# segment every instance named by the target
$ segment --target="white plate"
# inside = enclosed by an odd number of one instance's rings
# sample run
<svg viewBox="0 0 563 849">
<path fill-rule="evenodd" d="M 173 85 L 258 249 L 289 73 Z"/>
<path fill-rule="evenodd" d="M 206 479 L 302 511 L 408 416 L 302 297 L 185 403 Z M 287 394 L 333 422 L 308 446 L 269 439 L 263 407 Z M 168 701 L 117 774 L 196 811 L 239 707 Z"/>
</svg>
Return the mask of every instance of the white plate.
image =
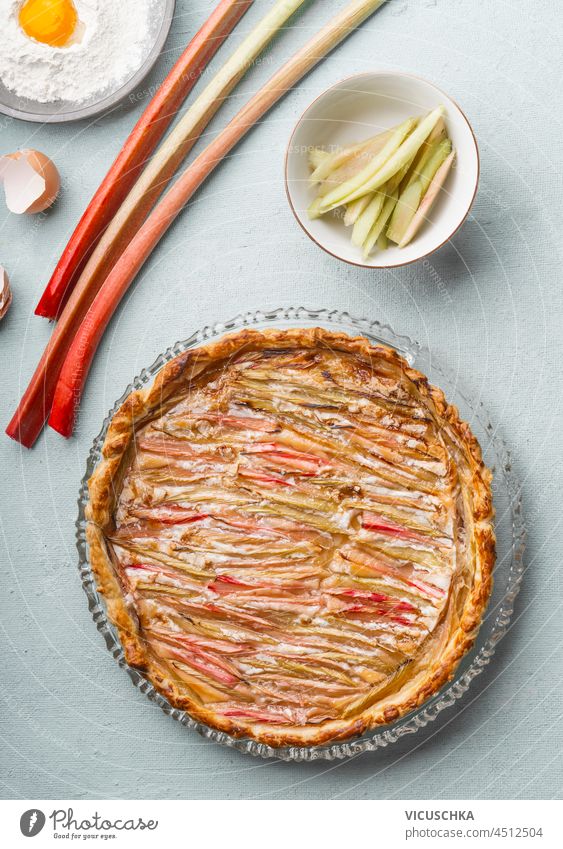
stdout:
<svg viewBox="0 0 563 849">
<path fill-rule="evenodd" d="M 435 251 L 451 238 L 467 217 L 477 190 L 479 174 L 479 157 L 477 143 L 469 122 L 459 106 L 441 90 L 426 80 L 403 73 L 372 72 L 345 79 L 321 94 L 307 109 L 298 122 L 290 139 L 286 155 L 286 186 L 288 199 L 298 222 L 314 242 L 335 257 L 352 264 L 375 268 L 394 267 L 414 262 Z M 457 154 L 454 164 L 426 222 L 411 243 L 402 249 L 392 245 L 384 252 L 375 248 L 368 260 L 364 260 L 361 249 L 351 243 L 351 228 L 344 227 L 341 217 L 329 214 L 311 222 L 306 210 L 316 195 L 308 180 L 310 173 L 307 154 L 312 147 L 319 146 L 327 149 L 360 141 L 391 127 L 411 116 L 427 112 L 441 104 L 445 106 L 448 131 Z"/>
</svg>

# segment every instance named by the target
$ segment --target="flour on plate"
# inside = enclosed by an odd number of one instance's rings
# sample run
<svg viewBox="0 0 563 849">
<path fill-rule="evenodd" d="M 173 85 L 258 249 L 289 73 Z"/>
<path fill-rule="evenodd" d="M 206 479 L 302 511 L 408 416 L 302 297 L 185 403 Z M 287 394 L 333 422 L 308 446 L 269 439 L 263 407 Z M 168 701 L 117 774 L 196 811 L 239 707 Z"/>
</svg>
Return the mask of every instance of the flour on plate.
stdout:
<svg viewBox="0 0 563 849">
<path fill-rule="evenodd" d="M 154 42 L 153 21 L 159 0 L 73 0 L 79 18 L 80 40 L 65 47 L 53 47 L 36 41 L 25 34 L 18 23 L 22 0 L 0 0 L 0 78 L 4 85 L 18 96 L 44 103 L 62 100 L 80 104 L 113 91 L 126 82 L 141 66 Z"/>
</svg>

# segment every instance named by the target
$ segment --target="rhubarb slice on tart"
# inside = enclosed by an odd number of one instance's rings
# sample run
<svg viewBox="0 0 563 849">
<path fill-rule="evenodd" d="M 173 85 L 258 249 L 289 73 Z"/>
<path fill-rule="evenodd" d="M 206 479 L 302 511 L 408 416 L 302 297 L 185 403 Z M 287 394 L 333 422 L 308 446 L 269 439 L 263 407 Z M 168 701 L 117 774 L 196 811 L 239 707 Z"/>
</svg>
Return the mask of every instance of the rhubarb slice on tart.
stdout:
<svg viewBox="0 0 563 849">
<path fill-rule="evenodd" d="M 318 328 L 285 330 L 245 330 L 176 357 L 161 370 L 151 388 L 131 393 L 109 424 L 101 461 L 90 480 L 87 533 L 93 571 L 130 665 L 139 668 L 170 703 L 208 726 L 273 745 L 313 745 L 343 739 L 393 721 L 420 705 L 448 681 L 475 639 L 491 590 L 495 543 L 492 524 L 491 473 L 484 465 L 477 440 L 442 394 L 389 347 L 371 345 L 367 340 Z"/>
</svg>

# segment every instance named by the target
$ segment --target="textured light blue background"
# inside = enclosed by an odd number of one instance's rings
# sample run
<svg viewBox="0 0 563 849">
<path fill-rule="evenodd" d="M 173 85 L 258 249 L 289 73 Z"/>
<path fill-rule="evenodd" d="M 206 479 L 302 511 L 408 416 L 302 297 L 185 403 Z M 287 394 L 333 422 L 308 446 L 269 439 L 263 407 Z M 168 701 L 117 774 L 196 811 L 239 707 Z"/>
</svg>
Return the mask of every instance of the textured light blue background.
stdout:
<svg viewBox="0 0 563 849">
<path fill-rule="evenodd" d="M 563 302 L 560 257 L 563 188 L 561 176 L 561 12 L 558 0 L 390 0 L 382 10 L 283 101 L 216 172 L 159 246 L 109 328 L 91 372 L 76 437 L 67 443 L 49 431 L 31 453 L 0 437 L 2 614 L 1 791 L 5 797 L 90 798 L 540 798 L 561 797 L 562 667 L 561 551 Z M 463 710 L 451 710 L 425 731 L 387 750 L 342 764 L 291 765 L 258 761 L 208 743 L 169 719 L 143 697 L 110 658 L 90 618 L 76 570 L 74 531 L 77 492 L 89 447 L 107 411 L 131 379 L 163 349 L 203 325 L 248 310 L 291 304 L 347 308 L 353 315 L 377 318 L 425 343 L 455 371 L 492 412 L 514 452 L 529 522 L 527 571 L 512 630 Z M 346 267 L 316 249 L 296 224 L 286 202 L 282 179 L 284 147 L 298 115 L 326 86 L 351 73 L 372 69 L 399 69 L 425 76 L 447 90 L 467 111 L 480 143 L 483 176 L 472 216 L 455 238 L 426 264 L 382 273 Z M 55 208 L 44 218 L 10 217 L 0 200 L 0 261 L 11 274 L 15 302 L 0 328 L 1 422 L 5 425 L 50 333 L 49 325 L 31 312 L 75 223 L 143 106 L 136 102 L 95 123 L 44 127 L 0 120 L 0 152 L 33 145 L 51 155 L 62 171 L 63 193 Z M 316 0 L 299 16 L 237 89 L 208 132 L 213 135 L 237 108 L 344 0 Z M 180 0 L 167 50 L 145 86 L 157 83 L 214 5 L 208 0 Z M 270 1 L 257 0 L 226 49 L 242 38 Z"/>
</svg>

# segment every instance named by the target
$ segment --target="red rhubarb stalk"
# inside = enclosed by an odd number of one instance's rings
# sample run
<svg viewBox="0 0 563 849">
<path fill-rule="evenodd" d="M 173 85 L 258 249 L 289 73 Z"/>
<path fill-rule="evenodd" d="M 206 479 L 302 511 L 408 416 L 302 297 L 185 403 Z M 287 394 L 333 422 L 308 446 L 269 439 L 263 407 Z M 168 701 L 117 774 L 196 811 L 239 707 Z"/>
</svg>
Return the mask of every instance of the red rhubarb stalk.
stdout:
<svg viewBox="0 0 563 849">
<path fill-rule="evenodd" d="M 277 476 L 262 474 L 241 466 L 238 471 L 239 476 L 250 480 L 254 480 L 265 485 L 273 486 L 277 485 L 286 486 L 293 486 L 290 482 L 286 481 L 282 478 Z"/>
<path fill-rule="evenodd" d="M 133 129 L 119 154 L 92 199 L 71 237 L 36 308 L 36 314 L 52 319 L 57 317 L 82 269 L 100 237 L 135 182 L 140 171 L 169 126 L 180 106 L 215 53 L 254 0 L 221 0 L 207 21 L 191 41 L 171 70 Z"/>
<path fill-rule="evenodd" d="M 118 304 L 143 264 L 179 213 L 205 180 L 248 131 L 312 68 L 380 6 L 384 0 L 353 0 L 279 70 L 238 113 L 235 117 L 182 174 L 157 205 L 115 264 L 97 294 L 70 347 L 57 383 L 49 425 L 67 438 L 72 434 L 76 412 L 91 363 L 104 332 Z"/>
</svg>

